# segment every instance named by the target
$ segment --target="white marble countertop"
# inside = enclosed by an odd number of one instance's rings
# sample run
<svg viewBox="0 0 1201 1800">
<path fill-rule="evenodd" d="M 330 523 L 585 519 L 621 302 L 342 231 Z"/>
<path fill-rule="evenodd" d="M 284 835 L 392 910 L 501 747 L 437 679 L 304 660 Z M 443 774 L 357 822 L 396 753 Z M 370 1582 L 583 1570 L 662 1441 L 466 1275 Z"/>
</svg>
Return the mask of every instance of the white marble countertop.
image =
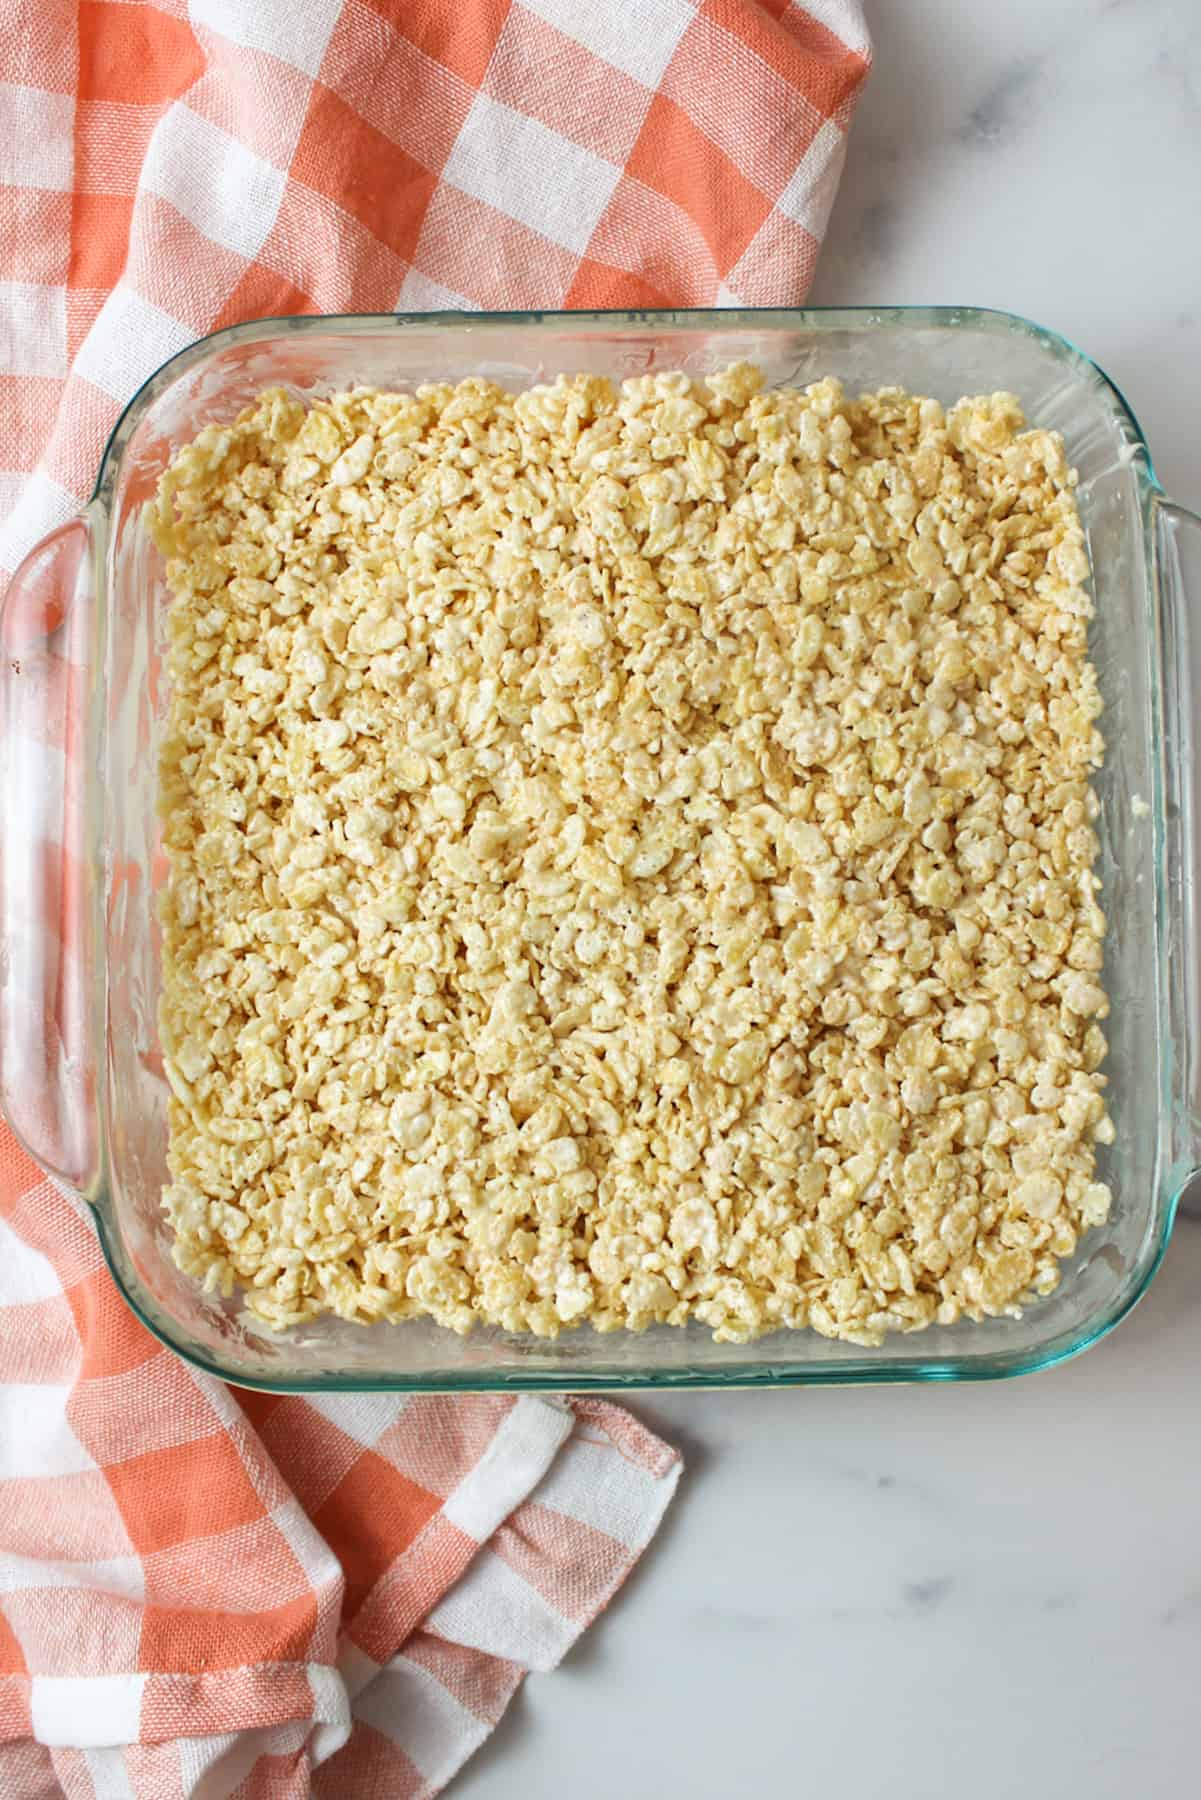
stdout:
<svg viewBox="0 0 1201 1800">
<path fill-rule="evenodd" d="M 1011 1800 L 1172 1800 L 1196 1790 L 1201 1759 L 1201 1222 L 1183 1223 L 1149 1297 L 1118 1332 L 1090 1353 L 1048 1374 L 1001 1385 L 650 1397 L 636 1409 L 686 1451 L 689 1469 L 672 1517 L 618 1602 L 559 1671 L 530 1679 L 491 1742 L 453 1787 L 457 1800 L 714 1800 L 834 1793 L 842 1800 Z M 820 303 L 953 302 L 1007 307 L 1057 329 L 1092 354 L 1121 386 L 1145 428 L 1163 484 L 1176 499 L 1201 506 L 1201 5 L 1181 0 L 868 0 L 877 67 L 859 116 L 813 299 Z"/>
</svg>

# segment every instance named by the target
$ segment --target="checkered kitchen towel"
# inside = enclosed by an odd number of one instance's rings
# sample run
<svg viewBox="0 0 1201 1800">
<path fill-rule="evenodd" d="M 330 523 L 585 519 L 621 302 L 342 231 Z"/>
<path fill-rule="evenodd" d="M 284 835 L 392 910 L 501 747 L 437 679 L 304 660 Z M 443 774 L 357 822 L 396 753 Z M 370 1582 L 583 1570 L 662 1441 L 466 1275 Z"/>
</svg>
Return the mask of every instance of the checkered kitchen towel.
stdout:
<svg viewBox="0 0 1201 1800">
<path fill-rule="evenodd" d="M 71 515 L 88 492 L 116 409 L 162 361 L 204 333 L 244 318 L 297 312 L 799 303 L 808 288 L 843 156 L 846 128 L 869 61 L 858 0 L 497 0 L 0 0 L 0 583 L 38 536 Z"/>
<path fill-rule="evenodd" d="M 0 0 L 0 588 L 33 541 L 77 511 L 118 408 L 161 361 L 205 331 L 253 315 L 358 310 L 799 302 L 810 278 L 869 51 L 857 0 L 339 0 Z M 0 1130 L 0 1796 L 280 1799 L 324 1792 L 398 1799 L 435 1793 L 491 1728 L 527 1668 L 550 1668 L 619 1585 L 658 1525 L 679 1474 L 675 1455 L 613 1405 L 521 1398 L 271 1400 L 235 1395 L 162 1350 L 122 1307 L 87 1223 Z"/>
<path fill-rule="evenodd" d="M 235 1392 L 191 1370 L 138 1325 L 115 1292 L 90 1225 L 12 1149 L 0 1155 L 0 1788 L 4 1800 L 180 1800 L 185 1797 L 293 1800 L 309 1794 L 408 1800 L 435 1794 L 491 1730 L 527 1669 L 551 1669 L 625 1578 L 661 1519 L 680 1473 L 676 1454 L 612 1404 L 501 1397 L 284 1399 Z"/>
</svg>

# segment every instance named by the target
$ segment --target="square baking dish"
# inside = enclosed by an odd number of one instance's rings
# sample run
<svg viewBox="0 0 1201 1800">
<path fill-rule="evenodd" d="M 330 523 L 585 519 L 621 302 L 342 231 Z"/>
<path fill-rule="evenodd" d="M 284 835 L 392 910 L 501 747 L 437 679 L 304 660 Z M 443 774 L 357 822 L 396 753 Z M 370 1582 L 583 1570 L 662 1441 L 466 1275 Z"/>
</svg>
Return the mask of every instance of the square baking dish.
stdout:
<svg viewBox="0 0 1201 1800">
<path fill-rule="evenodd" d="M 1090 360 L 1057 335 L 1008 314 L 966 308 L 314 317 L 254 322 L 217 333 L 171 359 L 140 389 L 113 431 L 88 508 L 34 550 L 12 581 L 1 621 L 0 752 L 5 808 L 0 851 L 0 1098 L 14 1130 L 38 1162 L 90 1205 L 117 1285 L 145 1323 L 183 1357 L 234 1383 L 275 1390 L 566 1390 L 996 1378 L 1047 1366 L 1097 1340 L 1139 1299 L 1163 1254 L 1179 1196 L 1198 1162 L 1196 894 L 1198 875 L 1193 699 L 1201 672 L 1201 639 L 1189 609 L 1185 577 L 1201 600 L 1201 521 L 1164 499 L 1139 427 L 1118 390 Z M 1110 1105 L 1117 1141 L 1099 1154 L 1099 1173 L 1116 1195 L 1110 1221 L 1085 1236 L 1057 1291 L 1015 1316 L 895 1337 L 875 1350 L 784 1331 L 745 1345 L 716 1344 L 703 1326 L 601 1336 L 585 1327 L 549 1342 L 482 1328 L 464 1339 L 427 1321 L 361 1326 L 329 1317 L 275 1336 L 177 1270 L 160 1204 L 167 1137 L 165 1087 L 158 1047 L 156 769 L 163 714 L 164 571 L 142 517 L 164 464 L 207 423 L 228 420 L 267 386 L 284 385 L 305 398 L 362 383 L 389 389 L 483 374 L 517 390 L 564 372 L 594 371 L 617 378 L 676 367 L 701 376 L 742 358 L 761 365 L 770 384 L 803 384 L 834 373 L 853 391 L 899 384 L 949 403 L 968 393 L 1013 390 L 1034 423 L 1061 431 L 1080 479 L 1078 498 L 1093 568 L 1096 611 L 1090 642 L 1100 678 L 1107 756 L 1097 783 L 1107 963 Z"/>
</svg>

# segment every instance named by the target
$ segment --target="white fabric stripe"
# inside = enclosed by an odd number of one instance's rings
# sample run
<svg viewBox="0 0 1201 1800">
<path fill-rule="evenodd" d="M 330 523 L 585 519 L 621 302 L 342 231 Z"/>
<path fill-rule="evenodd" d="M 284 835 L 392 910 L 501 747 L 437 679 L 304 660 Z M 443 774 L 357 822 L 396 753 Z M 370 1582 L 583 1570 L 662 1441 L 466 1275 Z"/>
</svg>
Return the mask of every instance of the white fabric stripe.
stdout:
<svg viewBox="0 0 1201 1800">
<path fill-rule="evenodd" d="M 799 223 L 816 238 L 821 239 L 824 234 L 837 188 L 846 150 L 846 137 L 837 125 L 827 121 L 822 124 L 794 171 L 777 204 L 779 211 Z M 731 281 L 737 282 L 737 270 L 731 274 Z"/>
<path fill-rule="evenodd" d="M 679 1463 L 660 1479 L 629 1461 L 614 1449 L 574 1437 L 531 1496 L 534 1500 L 619 1540 L 634 1552 L 644 1547 L 656 1530 L 678 1481 Z"/>
<path fill-rule="evenodd" d="M 192 25 L 207 26 L 236 44 L 270 53 L 310 76 L 317 76 L 343 0 L 250 0 L 189 0 L 188 12 Z"/>
<path fill-rule="evenodd" d="M 54 1747 L 90 1748 L 125 1744 L 138 1741 L 142 1698 L 146 1679 L 144 1672 L 113 1676 L 73 1677 L 33 1676 L 31 1683 L 31 1709 L 34 1739 Z"/>
<path fill-rule="evenodd" d="M 198 1389 L 211 1409 L 215 1418 L 228 1430 L 249 1429 L 248 1420 L 229 1388 L 190 1364 L 184 1363 L 180 1365 Z"/>
<path fill-rule="evenodd" d="M 850 49 L 863 55 L 867 52 L 870 42 L 860 0 L 792 0 L 796 7 L 824 26 Z"/>
<path fill-rule="evenodd" d="M 319 1534 L 297 1500 L 291 1499 L 273 1510 L 271 1518 L 300 1564 L 311 1587 L 316 1591 L 333 1586 L 342 1576 L 341 1566 L 333 1552 Z"/>
<path fill-rule="evenodd" d="M 443 1509 L 446 1520 L 480 1543 L 485 1543 L 503 1520 L 537 1486 L 573 1428 L 574 1418 L 568 1410 L 543 1399 L 527 1395 L 520 1398 L 500 1426 L 484 1455 L 449 1497 Z"/>
<path fill-rule="evenodd" d="M 479 310 L 476 303 L 430 279 L 415 268 L 410 268 L 406 274 L 396 304 L 396 311 L 468 311 Z"/>
<path fill-rule="evenodd" d="M 343 1639 L 339 1646 L 337 1657 L 337 1673 L 352 1701 L 378 1674 L 381 1666 L 349 1639 Z"/>
<path fill-rule="evenodd" d="M 68 366 L 67 339 L 66 291 L 63 287 L 26 282 L 0 281 L 0 372 L 31 377 L 65 378 Z"/>
<path fill-rule="evenodd" d="M 401 1655 L 386 1665 L 354 1703 L 355 1716 L 396 1743 L 435 1791 L 443 1785 L 491 1730 L 490 1725 L 465 1709 L 434 1675 Z"/>
<path fill-rule="evenodd" d="M 192 1800 L 196 1800 L 197 1793 L 208 1791 L 214 1795 L 228 1795 L 242 1774 L 246 1773 L 259 1753 L 260 1731 L 252 1731 L 245 1734 L 231 1733 L 181 1739 L 177 1741 L 183 1792 Z M 248 1763 L 242 1771 L 236 1758 L 231 1767 L 220 1767 L 222 1779 L 218 1787 L 204 1779 L 220 1766 L 224 1758 L 241 1743 L 247 1744 Z"/>
<path fill-rule="evenodd" d="M 606 0 L 521 0 L 524 7 L 602 59 L 651 88 L 656 88 L 683 34 L 695 17 L 695 9 L 685 0 L 638 0 L 637 10 Z"/>
<path fill-rule="evenodd" d="M 141 1559 L 136 1555 L 91 1561 L 44 1560 L 0 1554 L 0 1594 L 51 1588 L 84 1588 L 140 1602 L 145 1598 L 145 1574 Z"/>
<path fill-rule="evenodd" d="M 131 1786 L 122 1747 L 89 1748 L 83 1752 L 84 1760 L 93 1784 L 96 1800 L 135 1800 L 134 1790 Z"/>
<path fill-rule="evenodd" d="M 577 254 L 583 254 L 621 176 L 617 166 L 561 136 L 542 123 L 479 92 L 461 127 L 444 169 L 441 179 Z"/>
<path fill-rule="evenodd" d="M 29 478 L 27 472 L 0 471 L 0 519 L 6 516 L 18 503 Z"/>
<path fill-rule="evenodd" d="M 74 1434 L 66 1418 L 66 1403 L 72 1390 L 70 1385 L 12 1383 L 0 1384 L 0 1478 L 49 1479 L 93 1470 L 98 1466 Z"/>
<path fill-rule="evenodd" d="M 131 392 L 172 356 L 192 342 L 194 334 L 185 326 L 121 281 L 105 301 L 76 357 L 75 372 L 123 404 Z"/>
<path fill-rule="evenodd" d="M 374 1448 L 380 1437 L 403 1413 L 407 1402 L 394 1396 L 366 1394 L 342 1394 L 334 1395 L 314 1394 L 305 1397 L 310 1408 L 328 1420 L 356 1442 L 365 1447 Z"/>
<path fill-rule="evenodd" d="M 35 470 L 24 483 L 19 497 L 0 520 L 0 567 L 11 573 L 43 536 L 79 513 L 81 501 L 39 469 Z"/>
<path fill-rule="evenodd" d="M 74 174 L 74 96 L 57 94 L 32 86 L 0 83 L 0 185 L 57 191 L 70 191 Z"/>
<path fill-rule="evenodd" d="M 49 820 L 56 828 L 63 815 L 66 783 L 66 760 L 64 751 L 21 727 L 31 727 L 36 723 L 35 708 L 40 706 L 41 721 L 45 721 L 47 704 L 44 690 L 36 698 L 31 694 L 18 717 L 10 720 L 11 734 L 4 763 L 6 779 L 5 803 L 12 815 L 28 808 L 35 809 L 30 824 L 30 836 L 37 836 L 33 819 Z M 37 647 L 35 656 L 43 653 L 44 638 Z"/>
<path fill-rule="evenodd" d="M 179 1739 L 177 1743 L 183 1789 L 189 1800 L 227 1800 L 261 1757 L 295 1754 L 303 1746 L 310 1731 L 309 1721 L 301 1720 L 278 1726 L 255 1728 L 242 1733 Z"/>
<path fill-rule="evenodd" d="M 3 1303 L 5 1307 L 33 1303 L 61 1296 L 63 1292 L 62 1283 L 49 1260 L 14 1231 L 4 1218 L 0 1216 L 0 1266 L 3 1270 Z"/>
<path fill-rule="evenodd" d="M 351 1702 L 347 1687 L 339 1672 L 324 1665 L 309 1665 L 306 1673 L 313 1696 L 313 1716 L 315 1724 L 310 1746 L 310 1757 L 314 1767 L 342 1748 L 348 1740 L 352 1724 Z"/>
<path fill-rule="evenodd" d="M 162 117 L 151 138 L 141 172 L 141 185 L 170 203 L 210 240 L 252 260 L 257 255 L 275 220 L 286 179 L 284 174 L 215 125 L 178 102 Z"/>
<path fill-rule="evenodd" d="M 484 1549 L 457 1584 L 432 1611 L 427 1621 L 428 1629 L 452 1642 L 513 1661 L 531 1669 L 548 1670 L 556 1666 L 578 1635 L 581 1627 L 565 1618 L 493 1551 Z"/>
</svg>

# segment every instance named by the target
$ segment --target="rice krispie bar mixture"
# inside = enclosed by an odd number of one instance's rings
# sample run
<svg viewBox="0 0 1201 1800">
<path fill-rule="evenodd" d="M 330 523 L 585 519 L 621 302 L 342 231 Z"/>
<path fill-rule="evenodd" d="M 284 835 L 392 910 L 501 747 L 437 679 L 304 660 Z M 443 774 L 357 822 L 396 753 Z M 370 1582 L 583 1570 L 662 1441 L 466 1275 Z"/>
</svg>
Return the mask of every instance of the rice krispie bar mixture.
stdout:
<svg viewBox="0 0 1201 1800">
<path fill-rule="evenodd" d="M 1056 1286 L 1059 1263 L 1111 1204 L 1094 1173 L 1094 1145 L 1113 1140 L 1102 1097 L 1102 934 L 1090 774 L 1102 757 L 1097 682 L 1087 657 L 1086 554 L 1062 444 L 1002 393 L 943 407 L 894 389 L 851 401 L 836 382 L 767 392 L 753 367 L 696 381 L 666 373 L 622 383 L 582 375 L 515 395 L 480 379 L 393 394 L 359 389 L 310 406 L 279 390 L 175 457 L 151 513 L 170 583 L 170 710 L 160 778 L 165 853 L 162 1037 L 171 1089 L 169 1212 L 181 1266 L 281 1328 L 328 1310 L 359 1321 L 427 1315 L 461 1332 L 480 1320 L 548 1336 L 584 1320 L 602 1330 L 699 1319 L 725 1340 L 796 1326 L 870 1345 L 886 1332 L 997 1314 Z"/>
</svg>

